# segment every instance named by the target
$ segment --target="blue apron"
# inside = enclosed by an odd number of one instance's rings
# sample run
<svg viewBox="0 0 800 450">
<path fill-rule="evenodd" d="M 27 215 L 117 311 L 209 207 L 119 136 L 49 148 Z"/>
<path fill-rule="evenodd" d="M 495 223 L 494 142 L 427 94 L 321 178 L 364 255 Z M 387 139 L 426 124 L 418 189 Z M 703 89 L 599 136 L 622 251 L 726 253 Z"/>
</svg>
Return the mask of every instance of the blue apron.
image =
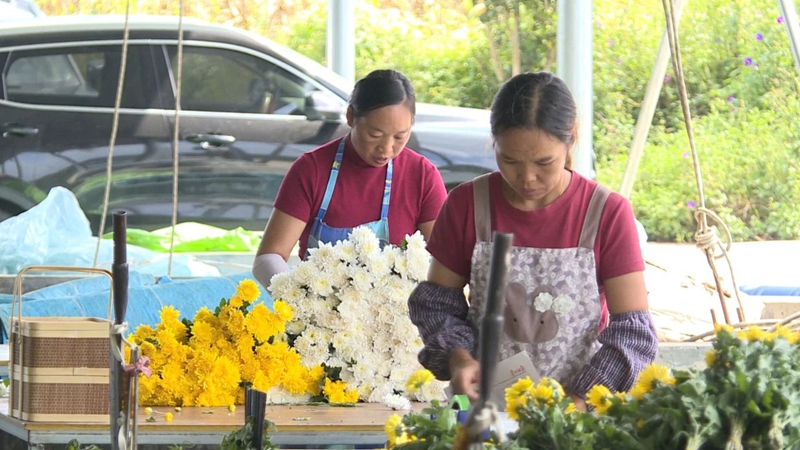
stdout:
<svg viewBox="0 0 800 450">
<path fill-rule="evenodd" d="M 337 228 L 327 225 L 324 220 L 335 187 L 343 157 L 347 135 L 340 142 L 332 167 L 322 204 L 314 221 L 308 239 L 307 249 L 317 248 L 320 243 L 334 243 L 347 240 L 353 228 Z M 389 232 L 388 215 L 393 167 L 393 163 L 390 159 L 387 168 L 380 219 L 375 221 L 359 225 L 367 227 L 373 231 L 381 242 L 381 246 L 387 245 L 389 241 Z M 305 256 L 309 256 L 308 250 Z"/>
</svg>

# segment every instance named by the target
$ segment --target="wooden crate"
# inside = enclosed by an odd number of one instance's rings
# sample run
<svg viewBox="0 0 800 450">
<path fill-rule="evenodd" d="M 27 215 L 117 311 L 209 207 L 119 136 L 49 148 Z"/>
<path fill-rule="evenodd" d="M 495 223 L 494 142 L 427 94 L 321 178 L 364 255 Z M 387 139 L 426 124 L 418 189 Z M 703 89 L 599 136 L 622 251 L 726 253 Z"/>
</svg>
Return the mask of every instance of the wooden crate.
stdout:
<svg viewBox="0 0 800 450">
<path fill-rule="evenodd" d="M 109 423 L 109 399 L 110 321 L 93 318 L 41 317 L 14 317 L 9 342 L 11 354 L 10 362 L 11 368 L 10 416 L 32 422 L 60 422 Z"/>
</svg>

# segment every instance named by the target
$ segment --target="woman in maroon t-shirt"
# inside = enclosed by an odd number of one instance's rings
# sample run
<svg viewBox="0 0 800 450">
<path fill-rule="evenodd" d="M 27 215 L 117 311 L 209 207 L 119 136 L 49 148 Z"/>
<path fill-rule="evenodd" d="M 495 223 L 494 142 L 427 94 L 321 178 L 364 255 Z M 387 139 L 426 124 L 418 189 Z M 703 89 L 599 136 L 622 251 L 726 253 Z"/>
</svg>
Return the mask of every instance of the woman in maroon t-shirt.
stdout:
<svg viewBox="0 0 800 450">
<path fill-rule="evenodd" d="M 357 226 L 366 226 L 374 231 L 382 243 L 400 244 L 405 237 L 419 230 L 427 239 L 447 193 L 440 174 L 431 162 L 417 153 L 406 149 L 415 115 L 415 93 L 408 79 L 395 70 L 376 70 L 357 82 L 351 95 L 346 115 L 350 133 L 301 156 L 291 167 L 282 183 L 254 263 L 253 274 L 264 287 L 268 286 L 273 275 L 288 270 L 287 262 L 292 248 L 300 241 L 300 258 L 305 258 L 309 249 L 324 243 L 347 239 L 350 231 Z"/>
<path fill-rule="evenodd" d="M 570 151 L 577 137 L 577 108 L 566 83 L 549 73 L 525 73 L 512 78 L 500 88 L 491 107 L 491 125 L 499 171 L 460 185 L 450 193 L 437 220 L 427 248 L 434 257 L 427 282 L 421 283 L 409 298 L 410 316 L 419 330 L 425 345 L 418 359 L 440 379 L 449 379 L 454 393 L 464 393 L 475 399 L 480 369 L 476 356 L 479 326 L 485 302 L 493 232 L 513 233 L 513 245 L 504 302 L 504 330 L 500 346 L 500 358 L 529 358 L 539 375 L 559 380 L 580 407 L 585 409 L 584 397 L 590 388 L 599 383 L 614 391 L 629 390 L 641 370 L 655 359 L 658 341 L 649 314 L 643 274 L 644 266 L 632 211 L 626 199 L 570 170 Z M 470 283 L 470 303 L 464 297 L 464 284 Z M 606 325 L 604 309 L 606 303 L 610 316 Z"/>
</svg>

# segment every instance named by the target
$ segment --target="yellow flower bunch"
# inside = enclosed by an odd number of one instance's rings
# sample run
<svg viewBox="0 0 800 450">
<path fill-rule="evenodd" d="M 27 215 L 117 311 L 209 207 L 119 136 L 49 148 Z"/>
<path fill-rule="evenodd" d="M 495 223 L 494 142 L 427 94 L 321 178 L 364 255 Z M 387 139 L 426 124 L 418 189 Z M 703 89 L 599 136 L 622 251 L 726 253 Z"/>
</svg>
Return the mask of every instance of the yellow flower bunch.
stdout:
<svg viewBox="0 0 800 450">
<path fill-rule="evenodd" d="M 528 376 L 520 379 L 505 391 L 506 411 L 511 418 L 515 420 L 519 420 L 519 408 L 527 406 L 531 401 L 535 406 L 544 405 L 551 406 L 561 401 L 565 395 L 563 388 L 557 381 L 551 378 L 543 377 L 538 383 L 534 383 Z"/>
<path fill-rule="evenodd" d="M 254 388 L 265 392 L 275 387 L 281 387 L 293 394 L 319 395 L 323 372 L 322 366 L 306 368 L 297 352 L 281 339 L 286 323 L 294 315 L 291 307 L 280 301 L 276 301 L 271 312 L 263 303 L 256 303 L 261 293 L 256 283 L 246 279 L 241 282 L 230 299 L 222 301 L 214 312 L 205 307 L 198 311 L 192 322 L 179 320 L 180 313 L 171 306 L 164 307 L 160 313 L 160 322 L 155 328 L 145 325 L 139 326 L 129 339 L 141 347 L 142 355 L 150 358 L 150 367 L 153 373 L 150 378 L 142 377 L 140 381 L 140 404 L 145 405 L 172 406 L 227 406 L 244 403 L 244 386 L 250 385 Z"/>
<path fill-rule="evenodd" d="M 349 404 L 358 402 L 359 398 L 359 392 L 355 389 L 349 389 L 346 383 L 340 380 L 334 381 L 326 377 L 323 389 L 322 388 L 323 393 L 331 404 Z"/>
</svg>

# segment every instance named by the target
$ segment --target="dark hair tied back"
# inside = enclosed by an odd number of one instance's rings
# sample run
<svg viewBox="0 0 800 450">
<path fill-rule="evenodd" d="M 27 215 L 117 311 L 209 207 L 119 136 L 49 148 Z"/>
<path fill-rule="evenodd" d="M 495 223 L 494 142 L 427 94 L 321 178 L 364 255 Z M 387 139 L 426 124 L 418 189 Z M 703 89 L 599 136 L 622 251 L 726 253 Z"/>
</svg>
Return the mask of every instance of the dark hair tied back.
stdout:
<svg viewBox="0 0 800 450">
<path fill-rule="evenodd" d="M 519 74 L 508 80 L 497 93 L 492 104 L 490 121 L 492 134 L 496 137 L 512 128 L 539 129 L 551 135 L 570 147 L 573 143 L 577 112 L 576 103 L 566 83 L 555 75 L 547 72 Z"/>
<path fill-rule="evenodd" d="M 353 109 L 354 117 L 361 117 L 373 110 L 387 106 L 392 106 L 404 104 L 408 107 L 413 117 L 415 113 L 415 92 L 408 78 L 396 70 L 388 69 L 384 70 L 375 70 L 357 82 L 350 96 L 349 104 Z"/>
</svg>

